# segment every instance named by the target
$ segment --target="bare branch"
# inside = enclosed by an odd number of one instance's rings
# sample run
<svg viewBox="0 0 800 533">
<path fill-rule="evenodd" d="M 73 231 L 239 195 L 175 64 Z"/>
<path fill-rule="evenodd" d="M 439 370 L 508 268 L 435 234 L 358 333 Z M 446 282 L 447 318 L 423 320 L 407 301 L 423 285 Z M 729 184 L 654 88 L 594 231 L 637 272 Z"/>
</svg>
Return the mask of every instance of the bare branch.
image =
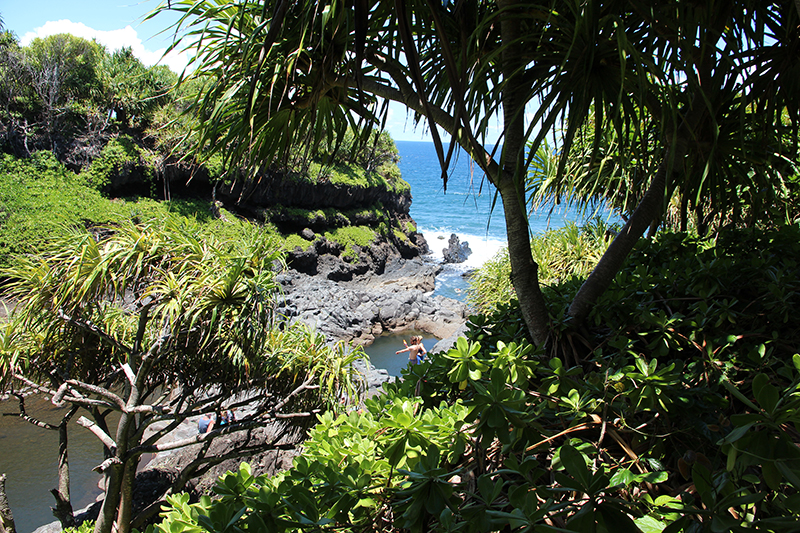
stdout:
<svg viewBox="0 0 800 533">
<path fill-rule="evenodd" d="M 121 365 L 121 367 L 131 385 L 135 385 L 135 376 L 129 364 L 125 363 Z"/>
<path fill-rule="evenodd" d="M 113 464 L 122 464 L 121 460 L 115 457 L 110 457 L 103 462 L 99 465 L 93 468 L 92 470 L 99 473 L 103 473 L 110 468 Z"/>
<path fill-rule="evenodd" d="M 55 395 L 57 391 L 53 390 L 48 387 L 38 384 L 30 380 L 24 376 L 15 372 L 13 375 L 15 379 L 17 379 L 38 392 L 45 394 L 52 396 L 51 397 Z"/>
<path fill-rule="evenodd" d="M 116 450 L 116 442 L 104 431 L 96 424 L 85 417 L 81 416 L 77 421 L 78 424 L 86 428 L 99 438 L 106 447 L 112 450 Z"/>
<path fill-rule="evenodd" d="M 65 382 L 59 389 L 60 394 L 65 385 L 69 385 L 75 388 L 99 395 L 116 404 L 121 410 L 125 411 L 125 403 L 123 399 L 117 395 L 102 387 L 70 379 Z M 56 398 L 54 397 L 52 402 L 56 403 Z"/>
<path fill-rule="evenodd" d="M 58 430 L 58 426 L 53 425 L 39 420 L 27 414 L 23 395 L 15 392 L 11 392 L 12 395 L 18 398 L 19 406 L 19 413 L 3 413 L 3 416 L 13 416 L 18 417 L 38 427 L 49 430 Z"/>
</svg>

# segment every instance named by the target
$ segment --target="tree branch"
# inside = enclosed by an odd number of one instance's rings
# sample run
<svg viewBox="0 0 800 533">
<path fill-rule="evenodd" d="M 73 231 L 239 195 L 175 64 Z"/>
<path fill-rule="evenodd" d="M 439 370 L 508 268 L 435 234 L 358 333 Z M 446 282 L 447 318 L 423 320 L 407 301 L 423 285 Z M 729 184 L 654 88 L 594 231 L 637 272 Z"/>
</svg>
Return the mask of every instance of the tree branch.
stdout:
<svg viewBox="0 0 800 533">
<path fill-rule="evenodd" d="M 85 417 L 81 416 L 76 422 L 87 429 L 100 439 L 103 444 L 113 452 L 117 446 L 115 441 L 104 431 L 96 424 Z"/>
<path fill-rule="evenodd" d="M 58 430 L 59 427 L 39 420 L 27 414 L 24 401 L 24 397 L 22 394 L 15 392 L 11 392 L 12 395 L 18 398 L 19 406 L 19 413 L 3 413 L 3 416 L 13 416 L 18 417 L 38 427 L 49 430 Z"/>
<path fill-rule="evenodd" d="M 72 317 L 64 312 L 63 309 L 58 309 L 57 313 L 58 317 L 68 323 L 92 333 L 99 337 L 116 348 L 126 353 L 130 353 L 131 348 L 125 345 L 90 322 Z"/>
<path fill-rule="evenodd" d="M 125 411 L 125 403 L 122 398 L 102 387 L 78 381 L 73 379 L 68 379 L 59 388 L 56 394 L 52 399 L 52 403 L 58 406 L 63 405 L 63 401 L 64 397 L 69 390 L 70 386 L 101 396 L 118 406 L 120 410 Z M 87 398 L 77 397 L 71 397 L 80 400 L 88 400 Z M 66 401 L 73 401 L 71 398 Z"/>
</svg>

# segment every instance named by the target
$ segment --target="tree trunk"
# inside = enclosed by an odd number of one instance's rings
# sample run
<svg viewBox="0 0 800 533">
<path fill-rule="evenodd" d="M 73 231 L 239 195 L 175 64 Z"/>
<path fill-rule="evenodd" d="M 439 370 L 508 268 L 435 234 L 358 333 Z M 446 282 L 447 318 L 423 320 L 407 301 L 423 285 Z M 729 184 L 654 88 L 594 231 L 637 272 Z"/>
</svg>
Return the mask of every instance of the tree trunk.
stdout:
<svg viewBox="0 0 800 533">
<path fill-rule="evenodd" d="M 509 257 L 511 268 L 511 280 L 519 302 L 520 311 L 527 326 L 529 334 L 536 345 L 544 344 L 549 331 L 549 317 L 538 279 L 538 265 L 533 259 L 530 246 L 530 235 L 524 209 L 513 185 L 509 180 L 498 180 L 498 189 L 501 195 L 506 222 Z"/>
<path fill-rule="evenodd" d="M 129 436 L 131 432 L 131 426 L 134 422 L 134 415 L 127 413 L 122 413 L 118 425 L 116 435 L 116 449 L 112 450 L 113 456 L 106 460 L 105 478 L 106 482 L 104 498 L 100 513 L 93 533 L 110 533 L 117 517 L 125 481 L 130 481 L 125 474 L 126 468 L 125 459 L 129 446 Z M 129 399 L 127 407 L 131 408 L 135 404 Z"/>
<path fill-rule="evenodd" d="M 527 92 L 519 76 L 525 65 L 519 44 L 521 18 L 510 8 L 515 2 L 508 0 L 499 0 L 498 5 L 503 13 L 500 26 L 503 47 L 502 62 L 504 85 L 502 96 L 504 135 L 500 175 L 495 183 L 502 198 L 507 230 L 509 256 L 511 263 L 511 278 L 529 334 L 536 345 L 545 343 L 549 329 L 549 318 L 538 280 L 538 266 L 533 259 L 530 247 L 530 236 L 525 201 L 525 169 L 523 164 L 525 144 L 525 119 L 524 110 Z"/>
<path fill-rule="evenodd" d="M 138 464 L 138 457 L 136 458 L 129 458 L 125 463 L 124 467 L 117 520 L 117 533 L 129 533 L 131 529 L 133 502 L 133 486 Z"/>
<path fill-rule="evenodd" d="M 575 326 L 581 325 L 599 297 L 608 287 L 622 266 L 629 253 L 653 220 L 657 219 L 663 209 L 665 186 L 669 164 L 666 158 L 660 166 L 650 186 L 639 204 L 623 228 L 614 239 L 590 275 L 581 287 L 569 307 L 568 314 L 573 320 Z"/>
<path fill-rule="evenodd" d="M 105 492 L 103 501 L 99 515 L 95 525 L 94 533 L 110 533 L 112 529 L 116 515 L 117 507 L 119 499 L 119 494 L 123 472 L 123 464 L 113 463 L 108 466 L 105 471 Z"/>
<path fill-rule="evenodd" d="M 568 309 L 568 316 L 572 318 L 574 327 L 581 325 L 588 315 L 598 298 L 609 286 L 638 240 L 651 223 L 662 216 L 665 208 L 664 198 L 669 174 L 682 163 L 688 149 L 689 142 L 693 137 L 695 129 L 706 114 L 707 109 L 697 94 L 689 111 L 679 129 L 677 138 L 672 146 L 668 147 L 666 154 L 647 191 L 632 215 L 606 251 L 595 268 L 579 290 Z"/>
<path fill-rule="evenodd" d="M 6 474 L 0 474 L 0 533 L 16 533 L 15 525 L 13 517 L 8 501 L 5 489 Z"/>
<path fill-rule="evenodd" d="M 58 488 L 50 490 L 56 501 L 56 506 L 52 510 L 54 515 L 59 521 L 63 529 L 75 526 L 74 516 L 70 496 L 70 482 L 68 452 L 68 423 L 72 417 L 77 411 L 79 407 L 73 407 L 62 419 L 58 427 L 59 437 L 58 485 Z"/>
</svg>

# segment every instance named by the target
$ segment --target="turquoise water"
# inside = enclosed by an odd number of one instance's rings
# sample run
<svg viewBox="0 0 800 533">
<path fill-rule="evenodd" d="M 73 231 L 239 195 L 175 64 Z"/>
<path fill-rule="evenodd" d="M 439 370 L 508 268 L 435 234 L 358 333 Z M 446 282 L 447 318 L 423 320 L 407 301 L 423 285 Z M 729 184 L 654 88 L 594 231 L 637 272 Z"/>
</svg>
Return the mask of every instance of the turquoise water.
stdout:
<svg viewBox="0 0 800 533">
<path fill-rule="evenodd" d="M 438 341 L 434 336 L 420 332 L 414 332 L 410 331 L 402 334 L 392 334 L 379 337 L 369 346 L 364 350 L 370 355 L 370 362 L 377 368 L 386 369 L 390 376 L 400 377 L 402 369 L 408 365 L 408 353 L 395 354 L 396 351 L 404 348 L 403 339 L 408 340 L 411 335 L 419 335 L 423 336 L 423 344 L 429 352 Z"/>
</svg>

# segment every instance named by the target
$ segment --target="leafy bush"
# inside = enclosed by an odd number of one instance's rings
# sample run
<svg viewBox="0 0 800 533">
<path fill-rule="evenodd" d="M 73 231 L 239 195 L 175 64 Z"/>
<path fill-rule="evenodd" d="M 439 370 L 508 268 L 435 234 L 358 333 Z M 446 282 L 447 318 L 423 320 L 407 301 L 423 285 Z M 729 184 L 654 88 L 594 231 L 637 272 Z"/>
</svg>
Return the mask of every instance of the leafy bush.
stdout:
<svg viewBox="0 0 800 533">
<path fill-rule="evenodd" d="M 102 191 L 107 189 L 111 183 L 113 177 L 125 177 L 136 172 L 142 174 L 146 181 L 152 181 L 154 177 L 154 170 L 153 165 L 147 162 L 148 154 L 134 142 L 130 136 L 120 136 L 111 139 L 102 149 L 100 156 L 93 160 L 90 165 L 81 172 L 81 176 L 85 179 L 88 184 Z"/>
<path fill-rule="evenodd" d="M 51 152 L 36 152 L 29 160 L 18 160 L 8 155 L 0 155 L 0 263 L 7 264 L 10 255 L 31 252 L 56 233 L 60 232 L 62 226 L 80 224 L 85 221 L 99 218 L 107 201 L 100 196 L 98 192 L 86 187 L 83 180 L 70 172 L 57 162 Z"/>
<path fill-rule="evenodd" d="M 797 305 L 800 270 L 800 229 L 788 226 L 779 232 L 732 233 L 713 241 L 682 235 L 663 234 L 657 242 L 643 243 L 590 318 L 591 329 L 579 335 L 556 320 L 550 345 L 537 351 L 524 338 L 525 329 L 516 306 L 500 304 L 491 316 L 471 317 L 470 329 L 455 347 L 403 372 L 403 381 L 385 385 L 383 394 L 365 403 L 364 412 L 321 416 L 304 453 L 289 471 L 274 478 L 253 478 L 245 467 L 222 478 L 216 490 L 220 499 L 191 504 L 177 495 L 159 527 L 160 531 L 224 531 L 228 527 L 276 531 L 383 529 L 418 531 L 709 531 L 796 531 L 800 496 L 800 363 L 797 323 L 790 311 Z M 575 278 L 546 290 L 553 316 L 560 316 L 579 282 Z"/>
</svg>

